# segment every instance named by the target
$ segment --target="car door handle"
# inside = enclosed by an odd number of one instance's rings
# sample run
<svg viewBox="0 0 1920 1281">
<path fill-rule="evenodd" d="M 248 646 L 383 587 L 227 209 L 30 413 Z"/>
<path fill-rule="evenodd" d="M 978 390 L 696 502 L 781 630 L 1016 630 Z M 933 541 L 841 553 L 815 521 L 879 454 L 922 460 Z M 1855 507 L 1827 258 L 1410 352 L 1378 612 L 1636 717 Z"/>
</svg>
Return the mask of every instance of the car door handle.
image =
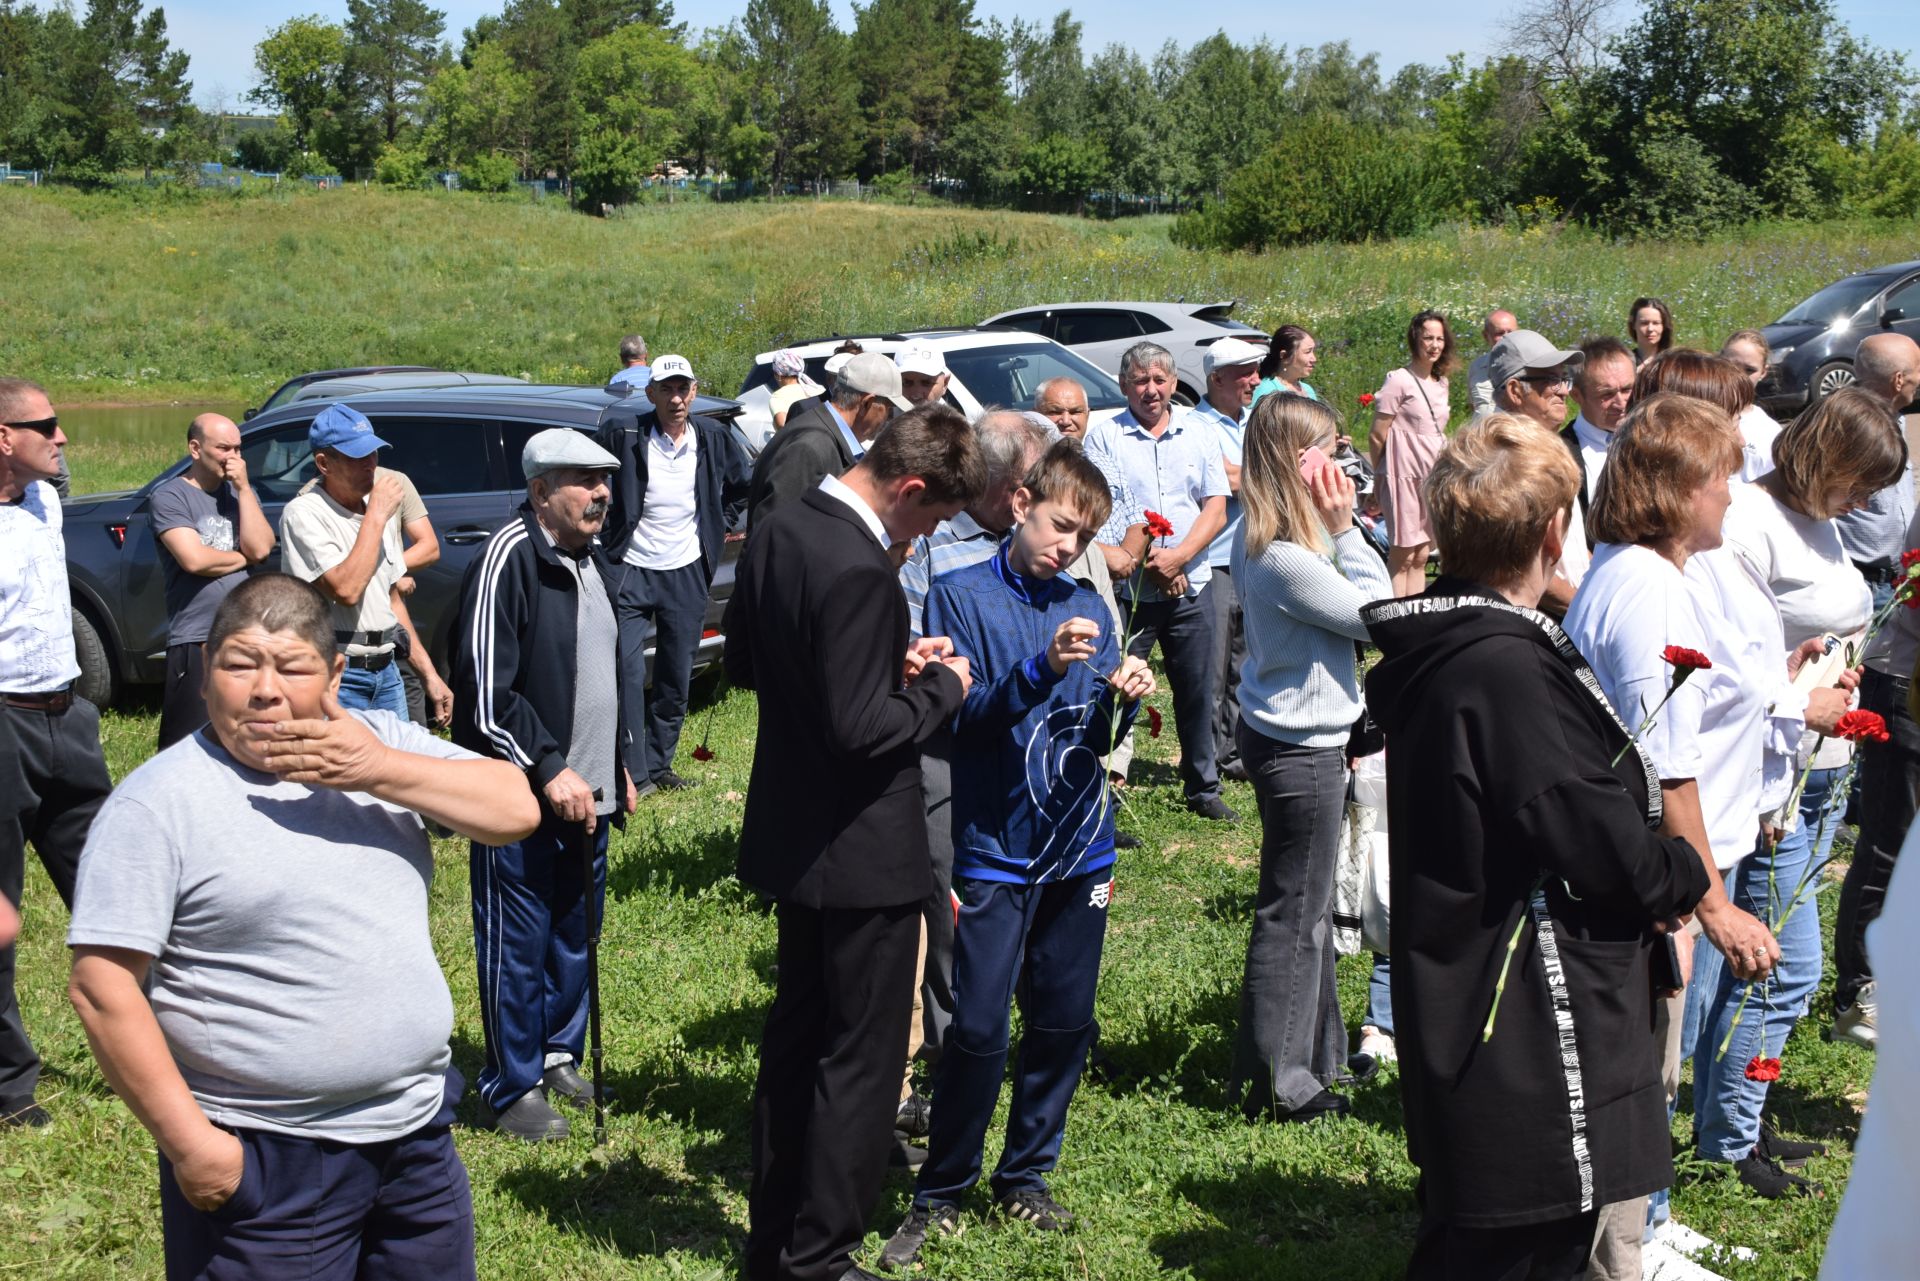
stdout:
<svg viewBox="0 0 1920 1281">
<path fill-rule="evenodd" d="M 449 543 L 460 545 L 475 543 L 486 539 L 492 531 L 485 526 L 459 526 L 449 530 L 446 535 L 446 539 Z"/>
</svg>

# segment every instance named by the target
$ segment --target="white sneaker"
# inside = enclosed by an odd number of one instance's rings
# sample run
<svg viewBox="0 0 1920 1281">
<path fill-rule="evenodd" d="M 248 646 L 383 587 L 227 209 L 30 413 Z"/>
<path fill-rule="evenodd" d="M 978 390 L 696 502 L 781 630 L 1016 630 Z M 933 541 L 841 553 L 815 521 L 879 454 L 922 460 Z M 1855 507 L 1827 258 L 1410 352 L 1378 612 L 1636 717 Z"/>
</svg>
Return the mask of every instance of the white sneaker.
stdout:
<svg viewBox="0 0 1920 1281">
<path fill-rule="evenodd" d="M 1680 1254 L 1690 1257 L 1704 1253 L 1711 1255 L 1716 1252 L 1744 1261 L 1751 1261 L 1756 1253 L 1748 1248 L 1722 1246 L 1679 1221 L 1670 1218 L 1655 1228 L 1650 1244 L 1658 1243 Z"/>
<path fill-rule="evenodd" d="M 1369 1055 L 1382 1064 L 1396 1062 L 1397 1058 L 1396 1046 L 1394 1037 L 1371 1025 L 1363 1025 L 1360 1030 L 1360 1040 L 1357 1053 Z"/>
<path fill-rule="evenodd" d="M 1831 1039 L 1849 1041 L 1868 1049 L 1877 1049 L 1877 1004 L 1875 1000 L 1875 983 L 1869 982 L 1859 990 L 1852 1005 L 1846 1009 L 1836 1012 Z"/>
</svg>

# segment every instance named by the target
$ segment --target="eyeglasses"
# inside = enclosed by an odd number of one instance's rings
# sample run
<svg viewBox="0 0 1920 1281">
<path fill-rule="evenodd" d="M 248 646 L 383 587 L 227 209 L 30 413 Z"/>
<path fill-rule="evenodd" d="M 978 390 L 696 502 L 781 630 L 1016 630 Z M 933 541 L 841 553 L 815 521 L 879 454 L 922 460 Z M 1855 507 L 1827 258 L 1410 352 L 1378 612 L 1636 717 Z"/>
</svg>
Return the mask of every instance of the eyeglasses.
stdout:
<svg viewBox="0 0 1920 1281">
<path fill-rule="evenodd" d="M 45 418 L 36 420 L 8 422 L 0 422 L 0 426 L 30 430 L 34 431 L 50 439 L 58 429 L 58 416 L 50 416 Z"/>
<path fill-rule="evenodd" d="M 1563 375 L 1545 375 L 1521 379 L 1545 392 L 1550 393 L 1558 392 L 1564 394 L 1572 389 L 1572 381 Z"/>
</svg>

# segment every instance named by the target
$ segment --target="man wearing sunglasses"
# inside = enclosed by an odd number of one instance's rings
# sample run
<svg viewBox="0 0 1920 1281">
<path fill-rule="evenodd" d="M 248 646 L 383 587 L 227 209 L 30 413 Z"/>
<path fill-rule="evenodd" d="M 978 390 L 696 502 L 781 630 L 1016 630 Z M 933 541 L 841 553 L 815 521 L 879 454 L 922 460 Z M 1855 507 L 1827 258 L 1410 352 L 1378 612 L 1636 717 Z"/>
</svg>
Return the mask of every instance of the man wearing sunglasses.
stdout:
<svg viewBox="0 0 1920 1281">
<path fill-rule="evenodd" d="M 1495 409 L 1558 434 L 1566 424 L 1567 397 L 1587 360 L 1580 350 L 1558 349 L 1534 330 L 1516 329 L 1499 340 L 1490 353 L 1488 364 L 1494 388 Z M 1563 617 L 1590 559 L 1581 504 L 1575 503 L 1560 564 L 1539 607 L 1555 618 Z"/>
<path fill-rule="evenodd" d="M 71 909 L 77 863 L 94 817 L 111 786 L 101 750 L 97 708 L 72 692 L 80 672 L 74 645 L 60 503 L 52 480 L 61 473 L 65 439 L 44 388 L 24 379 L 0 378 L 0 789 L 8 800 L 0 809 L 0 892 L 12 908 L 22 903 L 26 845 L 32 842 L 57 892 Z M 50 1118 L 34 1099 L 41 1064 L 26 1033 L 14 994 L 14 949 L 0 947 L 0 1127 L 47 1124 Z"/>
</svg>

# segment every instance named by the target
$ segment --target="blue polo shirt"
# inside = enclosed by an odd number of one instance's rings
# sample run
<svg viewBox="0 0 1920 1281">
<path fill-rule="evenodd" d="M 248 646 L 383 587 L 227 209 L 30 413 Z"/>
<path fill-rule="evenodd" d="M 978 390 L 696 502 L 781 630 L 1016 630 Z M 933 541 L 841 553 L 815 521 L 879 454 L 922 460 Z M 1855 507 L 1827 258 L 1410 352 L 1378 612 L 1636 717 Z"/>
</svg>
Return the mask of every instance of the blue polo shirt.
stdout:
<svg viewBox="0 0 1920 1281">
<path fill-rule="evenodd" d="M 1133 499 L 1144 509 L 1167 517 L 1176 532 L 1171 539 L 1157 540 L 1162 546 L 1179 542 L 1196 521 L 1205 502 L 1210 498 L 1231 496 L 1222 459 L 1219 433 L 1212 422 L 1189 410 L 1175 407 L 1158 438 L 1146 430 L 1128 408 L 1109 421 L 1088 429 L 1085 448 L 1090 457 L 1104 455 L 1114 461 L 1125 478 Z M 1189 596 L 1197 595 L 1212 575 L 1205 549 L 1184 566 Z M 1160 592 L 1142 579 L 1139 600 L 1163 599 Z M 1115 583 L 1116 591 L 1126 594 L 1132 583 Z"/>
<path fill-rule="evenodd" d="M 651 381 L 651 367 L 645 364 L 625 367 L 613 374 L 608 381 L 608 389 L 615 389 L 624 386 L 626 395 L 636 395 L 644 391 Z"/>
</svg>

